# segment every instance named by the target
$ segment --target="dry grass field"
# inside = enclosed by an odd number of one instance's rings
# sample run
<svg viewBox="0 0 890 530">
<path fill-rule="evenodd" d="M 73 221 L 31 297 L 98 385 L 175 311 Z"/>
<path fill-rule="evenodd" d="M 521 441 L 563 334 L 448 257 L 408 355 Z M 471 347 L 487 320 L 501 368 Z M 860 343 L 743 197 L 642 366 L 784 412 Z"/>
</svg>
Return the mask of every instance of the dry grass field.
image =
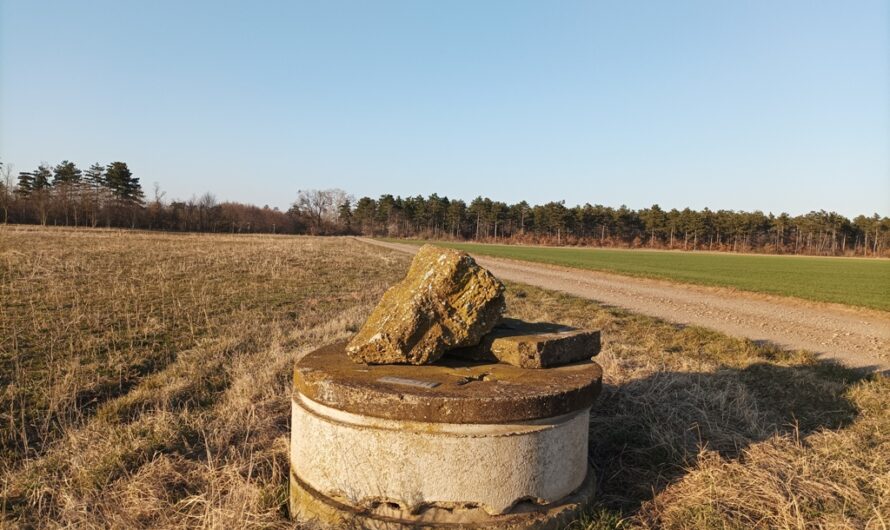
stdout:
<svg viewBox="0 0 890 530">
<path fill-rule="evenodd" d="M 402 276 L 410 257 L 348 239 L 275 236 L 188 235 L 0 227 L 0 526 L 42 528 L 214 528 L 289 527 L 286 504 L 291 365 L 296 355 L 355 332 L 387 286 Z M 573 528 L 887 528 L 890 524 L 890 380 L 817 363 L 806 352 L 788 352 L 692 327 L 683 327 L 514 283 L 507 287 L 510 315 L 603 329 L 605 385 L 591 422 L 591 456 L 599 481 L 599 503 Z"/>
</svg>

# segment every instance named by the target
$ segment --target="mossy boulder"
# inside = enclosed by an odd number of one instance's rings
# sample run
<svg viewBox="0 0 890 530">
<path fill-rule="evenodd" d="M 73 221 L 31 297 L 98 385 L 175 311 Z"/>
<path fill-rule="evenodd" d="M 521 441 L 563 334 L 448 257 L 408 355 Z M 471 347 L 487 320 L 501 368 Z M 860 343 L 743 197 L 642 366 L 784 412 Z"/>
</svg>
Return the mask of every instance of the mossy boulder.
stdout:
<svg viewBox="0 0 890 530">
<path fill-rule="evenodd" d="M 370 364 L 427 364 L 435 362 L 449 349 L 476 345 L 500 321 L 505 308 L 504 285 L 487 270 L 479 266 L 467 253 L 424 244 L 417 253 L 404 280 L 388 290 L 361 329 L 347 346 L 347 353 L 354 362 Z"/>
</svg>

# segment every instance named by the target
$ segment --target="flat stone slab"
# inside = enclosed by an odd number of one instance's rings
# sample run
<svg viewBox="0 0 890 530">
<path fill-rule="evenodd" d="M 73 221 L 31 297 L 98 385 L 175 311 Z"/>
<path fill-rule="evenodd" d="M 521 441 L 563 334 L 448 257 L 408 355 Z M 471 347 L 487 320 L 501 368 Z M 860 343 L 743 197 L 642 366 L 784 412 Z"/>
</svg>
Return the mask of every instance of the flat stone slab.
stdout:
<svg viewBox="0 0 890 530">
<path fill-rule="evenodd" d="M 346 356 L 344 340 L 319 349 L 308 354 L 296 363 L 294 375 L 294 389 L 307 398 L 330 407 L 352 413 L 397 420 L 447 423 L 495 424 L 549 418 L 578 411 L 591 406 L 601 389 L 602 369 L 589 360 L 544 370 L 531 370 L 496 362 L 475 362 L 463 359 L 443 359 L 435 365 L 362 365 L 354 363 Z"/>
<path fill-rule="evenodd" d="M 600 332 L 593 330 L 581 330 L 556 324 L 524 322 L 516 319 L 504 319 L 475 346 L 450 350 L 449 355 L 480 361 L 498 361 L 522 368 L 548 368 L 586 360 L 598 354 L 601 348 Z"/>
</svg>

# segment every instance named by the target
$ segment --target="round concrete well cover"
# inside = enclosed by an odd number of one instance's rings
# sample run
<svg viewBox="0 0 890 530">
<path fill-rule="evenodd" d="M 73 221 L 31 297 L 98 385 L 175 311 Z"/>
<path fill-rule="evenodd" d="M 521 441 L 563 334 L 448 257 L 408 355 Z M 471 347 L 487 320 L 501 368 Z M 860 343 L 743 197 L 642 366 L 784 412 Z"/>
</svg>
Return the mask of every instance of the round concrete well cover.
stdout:
<svg viewBox="0 0 890 530">
<path fill-rule="evenodd" d="M 357 365 L 346 356 L 345 341 L 329 345 L 306 355 L 295 365 L 294 389 L 311 400 L 344 411 L 370 416 L 407 421 L 493 424 L 549 418 L 577 411 L 591 405 L 601 389 L 602 370 L 596 363 L 588 361 L 547 369 L 526 369 L 499 363 L 477 363 L 446 358 L 433 365 Z"/>
</svg>

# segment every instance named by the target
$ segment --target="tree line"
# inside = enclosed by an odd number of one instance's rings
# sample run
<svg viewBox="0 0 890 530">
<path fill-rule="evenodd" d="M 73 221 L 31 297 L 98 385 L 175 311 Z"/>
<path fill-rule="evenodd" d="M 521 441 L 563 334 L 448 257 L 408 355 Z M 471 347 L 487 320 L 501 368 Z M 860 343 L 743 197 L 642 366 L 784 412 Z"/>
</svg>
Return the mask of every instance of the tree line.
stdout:
<svg viewBox="0 0 890 530">
<path fill-rule="evenodd" d="M 155 183 L 152 198 L 147 198 L 139 178 L 134 175 L 125 162 L 95 163 L 83 171 L 72 162 L 66 160 L 54 166 L 42 164 L 34 170 L 18 172 L 16 177 L 11 167 L 0 162 L 0 220 L 4 223 L 19 223 L 64 226 L 111 227 L 175 231 L 219 232 L 304 233 L 307 225 L 301 218 L 273 208 L 232 202 L 218 203 L 211 193 L 185 200 L 166 201 L 165 193 Z"/>
<path fill-rule="evenodd" d="M 328 220 L 329 225 L 315 227 L 316 232 L 340 233 L 345 232 L 373 236 L 467 240 L 485 242 L 748 252 L 829 255 L 890 256 L 890 217 L 859 215 L 852 220 L 835 212 L 815 211 L 802 215 L 779 214 L 725 210 L 663 209 L 657 205 L 636 210 L 621 206 L 616 208 L 595 204 L 566 206 L 564 201 L 533 205 L 525 201 L 509 204 L 480 196 L 468 203 L 433 194 L 428 196 L 400 197 L 386 194 L 374 199 L 364 196 L 353 203 L 348 196 L 328 209 L 327 215 L 314 218 Z M 340 190 L 330 190 L 335 197 L 344 195 Z"/>
<path fill-rule="evenodd" d="M 219 203 L 211 193 L 185 200 L 168 201 L 156 183 L 151 198 L 147 198 L 141 184 L 125 162 L 95 163 L 84 171 L 68 160 L 53 166 L 41 164 L 37 169 L 14 174 L 10 166 L 0 163 L 0 211 L 3 223 L 25 223 L 49 225 L 121 227 L 176 231 L 384 236 L 508 243 L 832 255 L 890 256 L 890 218 L 876 214 L 850 219 L 834 212 L 816 211 L 801 215 L 725 210 L 662 209 L 658 205 L 636 210 L 621 206 L 616 208 L 595 204 L 566 206 L 564 201 L 533 205 L 525 201 L 509 204 L 481 196 L 467 202 L 438 195 L 403 197 L 386 194 L 374 199 L 366 196 L 356 200 L 342 189 L 301 190 L 289 211 L 232 202 Z"/>
</svg>

